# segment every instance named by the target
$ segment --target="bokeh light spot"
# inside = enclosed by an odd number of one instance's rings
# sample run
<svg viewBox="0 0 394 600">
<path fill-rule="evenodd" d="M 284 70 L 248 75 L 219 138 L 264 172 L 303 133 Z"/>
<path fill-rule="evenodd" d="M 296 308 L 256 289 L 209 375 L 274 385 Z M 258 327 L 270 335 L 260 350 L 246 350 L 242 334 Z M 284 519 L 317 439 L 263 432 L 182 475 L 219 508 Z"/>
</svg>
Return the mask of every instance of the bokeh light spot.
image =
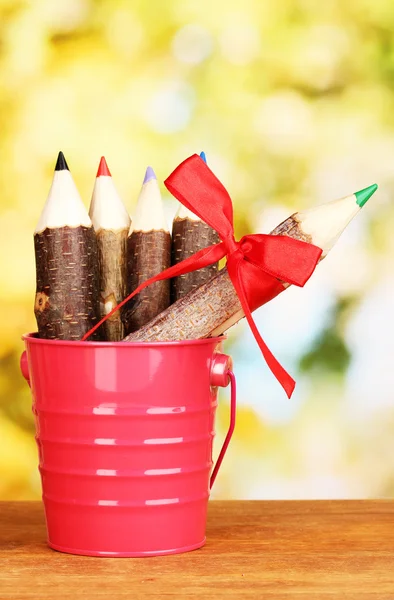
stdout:
<svg viewBox="0 0 394 600">
<path fill-rule="evenodd" d="M 220 37 L 220 44 L 222 53 L 229 62 L 238 65 L 245 65 L 258 57 L 260 50 L 260 38 L 258 30 L 252 23 L 246 22 L 237 22 L 235 21 L 226 26 Z"/>
<path fill-rule="evenodd" d="M 202 62 L 212 53 L 213 43 L 210 33 L 202 26 L 194 24 L 188 24 L 178 30 L 173 39 L 172 50 L 175 57 L 181 62 L 192 65 L 196 65 Z"/>
<path fill-rule="evenodd" d="M 255 128 L 264 140 L 269 148 L 271 152 L 281 154 L 298 154 L 308 147 L 313 136 L 313 124 L 312 112 L 306 100 L 298 93 L 291 91 L 284 91 L 279 93 L 268 96 L 260 105 L 255 118 Z"/>
<path fill-rule="evenodd" d="M 192 87 L 186 84 L 179 82 L 172 82 L 165 85 L 153 94 L 147 106 L 145 117 L 148 124 L 153 130 L 159 133 L 171 133 L 179 131 L 186 127 L 190 120 L 194 104 L 194 92 Z"/>
</svg>

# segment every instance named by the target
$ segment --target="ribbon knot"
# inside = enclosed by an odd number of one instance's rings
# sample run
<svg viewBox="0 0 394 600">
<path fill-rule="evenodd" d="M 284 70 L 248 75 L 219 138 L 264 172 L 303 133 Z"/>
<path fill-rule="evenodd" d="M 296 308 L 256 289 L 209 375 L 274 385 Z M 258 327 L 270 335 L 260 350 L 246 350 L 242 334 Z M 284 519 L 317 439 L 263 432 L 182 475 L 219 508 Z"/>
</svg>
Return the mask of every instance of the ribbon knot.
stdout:
<svg viewBox="0 0 394 600">
<path fill-rule="evenodd" d="M 255 338 L 270 369 L 290 398 L 295 386 L 295 381 L 284 369 L 273 355 L 262 338 L 252 317 L 252 311 L 273 298 L 284 290 L 283 282 L 303 287 L 312 274 L 322 254 L 322 249 L 308 243 L 285 236 L 275 236 L 263 234 L 246 235 L 238 243 L 234 237 L 232 201 L 227 191 L 203 160 L 196 154 L 182 162 L 164 182 L 169 191 L 185 206 L 218 232 L 221 242 L 203 249 L 193 255 L 144 282 L 93 327 L 82 339 L 86 340 L 101 324 L 133 297 L 149 285 L 157 281 L 175 277 L 210 265 L 227 256 L 227 271 L 238 297 L 243 311 Z"/>
<path fill-rule="evenodd" d="M 243 253 L 245 257 L 246 257 L 251 250 L 252 246 L 252 245 L 248 239 L 248 236 L 243 236 L 240 241 L 239 243 Z"/>
<path fill-rule="evenodd" d="M 241 243 L 236 241 L 232 232 L 223 240 L 226 250 L 226 254 L 228 258 L 232 255 L 239 251 L 243 252 L 242 251 Z"/>
</svg>

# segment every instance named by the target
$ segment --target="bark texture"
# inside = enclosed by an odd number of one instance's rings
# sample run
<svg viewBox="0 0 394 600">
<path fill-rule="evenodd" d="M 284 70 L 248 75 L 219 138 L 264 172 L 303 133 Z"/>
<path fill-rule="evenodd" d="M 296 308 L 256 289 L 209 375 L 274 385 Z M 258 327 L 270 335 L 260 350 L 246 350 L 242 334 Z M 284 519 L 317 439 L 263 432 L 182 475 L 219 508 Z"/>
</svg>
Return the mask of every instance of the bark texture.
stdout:
<svg viewBox="0 0 394 600">
<path fill-rule="evenodd" d="M 136 289 L 141 283 L 163 271 L 170 266 L 171 256 L 171 238 L 170 233 L 163 230 L 147 231 L 133 231 L 128 239 L 127 260 L 127 295 Z M 165 280 L 150 285 L 127 303 L 123 309 L 122 316 L 126 334 L 133 332 L 141 328 L 169 306 L 170 302 L 170 280 Z"/>
<path fill-rule="evenodd" d="M 36 285 L 35 312 L 39 337 L 49 339 L 78 340 L 99 320 L 99 278 L 97 240 L 93 227 L 80 226 L 79 227 L 47 228 L 43 231 L 34 235 L 36 270 Z M 101 333 L 95 332 L 90 339 L 101 339 Z"/>
<path fill-rule="evenodd" d="M 127 336 L 123 341 L 164 341 L 205 338 L 214 335 L 219 335 L 244 317 L 241 305 L 226 268 L 222 268 L 217 275 L 195 290 L 190 292 L 133 334 Z M 312 237 L 304 234 L 296 215 L 292 215 L 272 231 L 271 235 L 284 235 L 312 243 Z M 284 284 L 284 290 L 288 284 Z"/>
<path fill-rule="evenodd" d="M 160 314 L 146 325 L 134 333 L 126 337 L 124 341 L 162 341 L 207 338 L 217 324 L 226 320 L 239 310 L 241 306 L 229 276 L 226 267 L 215 276 L 196 290 L 190 292 Z"/>
<path fill-rule="evenodd" d="M 308 243 L 312 243 L 312 236 L 303 232 L 302 229 L 302 224 L 297 217 L 297 213 L 292 215 L 276 227 L 271 233 L 271 235 L 279 235 L 286 236 L 303 241 Z"/>
<path fill-rule="evenodd" d="M 100 317 L 104 317 L 107 314 L 126 297 L 127 285 L 127 245 L 128 229 L 116 231 L 102 229 L 97 232 L 98 257 L 100 272 Z M 119 310 L 104 322 L 101 328 L 103 336 L 107 341 L 120 341 L 124 336 L 124 327 Z"/>
<path fill-rule="evenodd" d="M 173 223 L 171 257 L 171 264 L 174 265 L 193 255 L 198 251 L 211 245 L 218 243 L 220 239 L 216 231 L 215 231 L 203 221 L 176 217 Z M 184 296 L 189 292 L 196 289 L 215 275 L 218 271 L 218 262 L 207 267 L 176 277 L 171 280 L 171 303 L 175 302 Z"/>
</svg>

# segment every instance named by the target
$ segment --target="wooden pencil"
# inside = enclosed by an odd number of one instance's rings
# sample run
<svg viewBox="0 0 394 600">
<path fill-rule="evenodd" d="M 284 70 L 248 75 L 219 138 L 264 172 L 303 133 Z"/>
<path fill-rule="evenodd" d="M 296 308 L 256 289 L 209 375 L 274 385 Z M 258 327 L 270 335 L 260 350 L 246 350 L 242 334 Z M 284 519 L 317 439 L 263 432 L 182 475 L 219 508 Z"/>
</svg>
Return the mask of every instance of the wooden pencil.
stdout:
<svg viewBox="0 0 394 600">
<path fill-rule="evenodd" d="M 127 287 L 127 240 L 131 222 L 130 217 L 117 191 L 104 157 L 102 157 L 99 166 L 94 186 L 89 213 L 97 236 L 98 258 L 100 273 L 100 318 L 106 315 L 121 301 L 125 298 Z M 106 341 L 120 341 L 124 336 L 124 329 L 121 315 L 118 310 L 102 324 L 102 333 Z"/>
<path fill-rule="evenodd" d="M 166 341 L 180 339 L 196 339 L 220 335 L 245 316 L 226 267 L 215 276 L 196 290 L 191 292 L 179 300 L 135 333 L 126 337 L 124 341 Z M 376 190 L 378 185 L 374 184 L 352 195 L 292 215 L 273 230 L 270 234 L 287 236 L 307 242 L 322 248 L 322 259 L 327 255 L 347 226 Z M 283 283 L 283 290 L 290 286 L 286 283 Z"/>
<path fill-rule="evenodd" d="M 67 165 L 64 155 L 60 152 L 57 161 L 52 183 L 47 200 L 38 222 L 34 235 L 36 271 L 36 291 L 34 311 L 38 327 L 38 337 L 49 339 L 79 340 L 99 319 L 99 282 L 98 257 L 96 237 L 91 221 L 79 194 Z M 96 332 L 91 339 L 100 339 L 100 333 Z"/>
<path fill-rule="evenodd" d="M 171 236 L 166 223 L 161 195 L 156 176 L 152 168 L 148 167 L 146 172 L 129 235 L 127 243 L 127 295 L 135 289 L 143 282 L 161 272 L 170 266 L 171 256 Z M 126 304 L 122 312 L 122 318 L 126 333 L 134 332 L 146 324 L 169 306 L 170 302 L 170 280 L 153 283 Z"/>
<path fill-rule="evenodd" d="M 173 221 L 172 232 L 171 265 L 176 264 L 191 256 L 200 250 L 211 245 L 218 243 L 220 240 L 217 232 L 181 203 Z M 218 270 L 218 262 L 204 268 L 176 277 L 171 280 L 171 303 L 175 302 L 184 296 L 189 292 L 196 289 L 215 275 Z M 201 152 L 200 157 L 206 162 L 205 152 Z"/>
</svg>

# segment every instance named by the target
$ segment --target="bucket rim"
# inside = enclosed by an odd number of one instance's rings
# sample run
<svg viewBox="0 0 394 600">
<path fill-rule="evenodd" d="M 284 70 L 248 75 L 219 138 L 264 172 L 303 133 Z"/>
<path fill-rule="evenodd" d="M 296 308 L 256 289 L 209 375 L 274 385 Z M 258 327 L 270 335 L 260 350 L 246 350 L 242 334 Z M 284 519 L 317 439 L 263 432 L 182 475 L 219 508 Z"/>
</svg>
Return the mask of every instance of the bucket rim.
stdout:
<svg viewBox="0 0 394 600">
<path fill-rule="evenodd" d="M 106 348 L 133 347 L 137 348 L 146 347 L 169 347 L 190 346 L 205 345 L 223 342 L 228 338 L 225 334 L 217 337 L 189 340 L 155 341 L 112 342 L 102 341 L 58 340 L 43 339 L 37 337 L 38 332 L 30 332 L 21 335 L 21 339 L 25 342 L 41 345 L 62 346 L 98 348 Z"/>
</svg>

